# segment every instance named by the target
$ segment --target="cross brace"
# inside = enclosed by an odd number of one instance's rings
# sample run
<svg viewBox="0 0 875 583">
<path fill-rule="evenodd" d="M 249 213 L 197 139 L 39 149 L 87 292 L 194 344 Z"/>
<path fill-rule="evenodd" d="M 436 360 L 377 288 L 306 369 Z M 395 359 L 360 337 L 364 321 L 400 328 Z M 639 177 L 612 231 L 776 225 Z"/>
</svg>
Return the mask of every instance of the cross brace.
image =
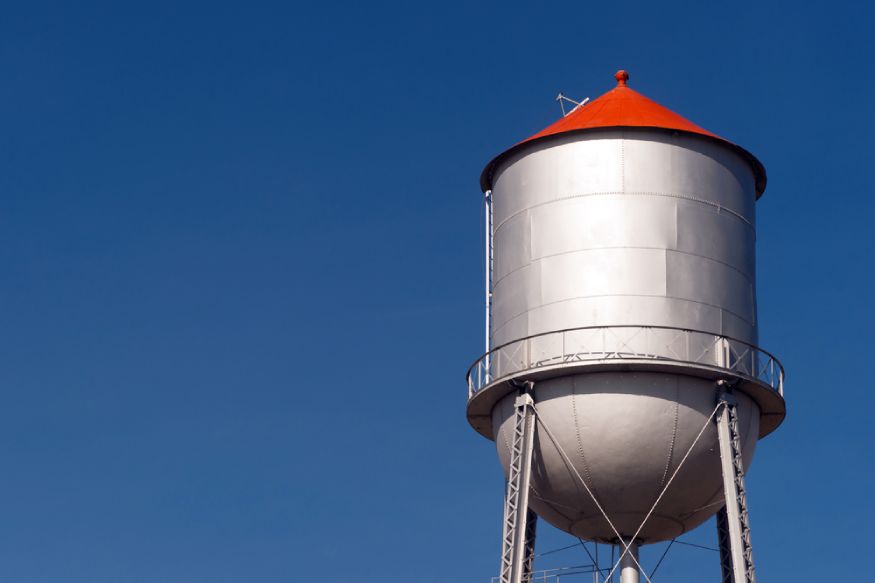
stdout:
<svg viewBox="0 0 875 583">
<path fill-rule="evenodd" d="M 537 517 L 528 507 L 536 416 L 532 394 L 533 383 L 527 382 L 519 391 L 514 404 L 514 431 L 512 441 L 504 513 L 500 583 L 530 583 L 533 567 Z M 737 406 L 737 402 L 731 393 L 721 393 L 717 422 L 718 435 L 724 490 L 725 505 L 717 514 L 717 525 L 722 577 L 722 583 L 756 583 L 752 552 L 749 519 L 746 499 Z"/>
</svg>

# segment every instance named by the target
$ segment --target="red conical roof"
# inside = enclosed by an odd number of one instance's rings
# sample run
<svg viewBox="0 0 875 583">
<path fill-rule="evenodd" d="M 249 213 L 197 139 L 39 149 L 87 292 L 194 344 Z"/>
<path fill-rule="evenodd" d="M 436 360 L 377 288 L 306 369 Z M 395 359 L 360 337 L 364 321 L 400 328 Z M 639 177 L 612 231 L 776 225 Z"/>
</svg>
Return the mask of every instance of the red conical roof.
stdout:
<svg viewBox="0 0 875 583">
<path fill-rule="evenodd" d="M 757 198 L 764 192 L 766 181 L 765 168 L 754 156 L 742 148 L 706 130 L 626 86 L 629 74 L 621 70 L 616 73 L 617 86 L 598 98 L 579 107 L 558 121 L 499 155 L 488 164 L 481 175 L 481 186 L 484 191 L 491 189 L 493 174 L 499 163 L 512 153 L 531 143 L 561 134 L 608 128 L 650 128 L 698 135 L 724 143 L 737 151 L 751 164 L 756 180 Z"/>
</svg>

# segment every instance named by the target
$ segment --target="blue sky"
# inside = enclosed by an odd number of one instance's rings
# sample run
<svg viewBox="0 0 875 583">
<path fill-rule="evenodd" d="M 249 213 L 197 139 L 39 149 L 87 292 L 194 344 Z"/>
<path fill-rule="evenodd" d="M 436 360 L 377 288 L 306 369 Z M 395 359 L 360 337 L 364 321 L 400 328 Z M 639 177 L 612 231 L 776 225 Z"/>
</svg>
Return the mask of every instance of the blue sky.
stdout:
<svg viewBox="0 0 875 583">
<path fill-rule="evenodd" d="M 493 155 L 559 117 L 555 93 L 595 97 L 612 87 L 614 70 L 629 69 L 631 87 L 755 153 L 767 167 L 770 185 L 759 205 L 758 265 L 761 344 L 785 362 L 789 413 L 786 424 L 759 447 L 748 481 L 757 567 L 763 581 L 802 581 L 859 575 L 865 529 L 874 519 L 875 458 L 870 449 L 875 388 L 868 372 L 875 329 L 871 168 L 873 125 L 872 8 L 848 3 L 345 3 L 6 3 L 0 23 L 0 243 L 0 580 L 22 582 L 72 582 L 488 581 L 498 565 L 502 478 L 491 443 L 474 434 L 464 419 L 464 370 L 482 349 L 479 170 Z M 716 557 L 708 550 L 675 547 L 660 570 L 664 581 L 718 580 Z M 541 566 L 587 562 L 579 549 L 544 556 Z M 574 542 L 544 527 L 539 551 Z M 684 540 L 714 545 L 710 524 Z"/>
</svg>

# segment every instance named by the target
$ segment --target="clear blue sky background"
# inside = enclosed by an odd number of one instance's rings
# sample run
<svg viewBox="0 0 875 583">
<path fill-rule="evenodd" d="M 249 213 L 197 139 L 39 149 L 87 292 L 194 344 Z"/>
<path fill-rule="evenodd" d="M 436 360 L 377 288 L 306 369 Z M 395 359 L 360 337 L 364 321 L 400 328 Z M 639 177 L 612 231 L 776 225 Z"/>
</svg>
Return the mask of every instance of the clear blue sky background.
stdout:
<svg viewBox="0 0 875 583">
<path fill-rule="evenodd" d="M 786 363 L 789 418 L 759 449 L 748 481 L 757 564 L 762 581 L 801 581 L 859 574 L 873 512 L 873 294 L 873 17 L 872 8 L 838 2 L 536 3 L 376 3 L 7 2 L 0 25 L 0 580 L 14 582 L 207 582 L 488 581 L 498 564 L 502 479 L 492 445 L 469 429 L 464 416 L 466 367 L 482 350 L 479 170 L 491 156 L 559 117 L 555 93 L 595 97 L 612 87 L 614 70 L 628 68 L 633 88 L 751 150 L 765 163 L 771 181 L 759 208 L 759 302 L 762 344 Z M 676 546 L 661 569 L 663 581 L 717 581 L 717 558 L 709 551 Z M 578 549 L 546 556 L 539 565 L 586 563 Z M 540 551 L 571 544 L 570 538 L 544 527 Z M 714 545 L 714 530 L 708 525 L 684 539 Z"/>
</svg>

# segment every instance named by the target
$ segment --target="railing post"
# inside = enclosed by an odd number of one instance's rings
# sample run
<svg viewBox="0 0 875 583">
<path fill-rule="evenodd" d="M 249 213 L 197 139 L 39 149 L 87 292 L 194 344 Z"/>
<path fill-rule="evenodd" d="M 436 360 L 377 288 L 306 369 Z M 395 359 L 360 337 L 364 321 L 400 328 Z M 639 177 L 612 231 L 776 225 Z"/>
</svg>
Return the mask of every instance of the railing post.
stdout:
<svg viewBox="0 0 875 583">
<path fill-rule="evenodd" d="M 531 368 L 531 346 L 532 338 L 530 337 L 524 341 L 524 353 L 525 357 L 524 362 L 524 370 Z"/>
<path fill-rule="evenodd" d="M 561 359 L 563 363 L 565 363 L 567 358 L 567 354 L 566 341 L 567 331 L 563 331 L 562 334 L 562 352 Z"/>
<path fill-rule="evenodd" d="M 716 340 L 717 356 L 717 365 L 726 369 L 731 369 L 731 354 L 728 339 L 722 336 L 718 336 Z"/>
<path fill-rule="evenodd" d="M 690 360 L 690 335 L 689 331 L 684 330 L 685 348 L 685 359 L 688 363 Z"/>
<path fill-rule="evenodd" d="M 651 345 L 653 333 L 652 334 L 652 329 L 649 325 L 644 328 L 644 352 L 643 354 L 645 358 L 652 357 L 655 353 L 655 351 L 651 350 L 652 346 Z"/>
</svg>

